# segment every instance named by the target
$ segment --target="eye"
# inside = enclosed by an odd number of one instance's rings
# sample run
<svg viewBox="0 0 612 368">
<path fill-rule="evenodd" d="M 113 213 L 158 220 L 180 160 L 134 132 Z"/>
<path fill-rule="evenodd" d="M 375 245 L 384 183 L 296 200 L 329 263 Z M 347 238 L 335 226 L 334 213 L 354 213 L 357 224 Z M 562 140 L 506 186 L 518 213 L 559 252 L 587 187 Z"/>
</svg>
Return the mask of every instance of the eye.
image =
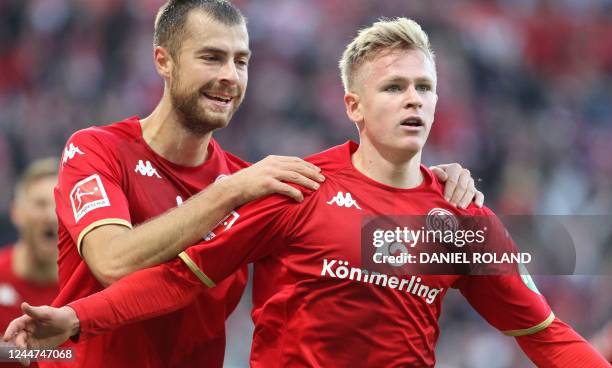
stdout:
<svg viewBox="0 0 612 368">
<path fill-rule="evenodd" d="M 235 63 L 240 66 L 244 67 L 248 66 L 249 61 L 246 59 L 237 59 Z"/>
<path fill-rule="evenodd" d="M 392 84 L 386 87 L 385 87 L 384 91 L 391 92 L 399 92 L 403 89 L 397 84 Z"/>
<path fill-rule="evenodd" d="M 204 55 L 200 58 L 203 60 L 209 62 L 215 62 L 220 60 L 220 57 L 219 57 L 215 55 Z"/>
<path fill-rule="evenodd" d="M 431 91 L 431 85 L 427 84 L 419 84 L 415 87 L 417 91 L 428 92 L 426 91 Z"/>
</svg>

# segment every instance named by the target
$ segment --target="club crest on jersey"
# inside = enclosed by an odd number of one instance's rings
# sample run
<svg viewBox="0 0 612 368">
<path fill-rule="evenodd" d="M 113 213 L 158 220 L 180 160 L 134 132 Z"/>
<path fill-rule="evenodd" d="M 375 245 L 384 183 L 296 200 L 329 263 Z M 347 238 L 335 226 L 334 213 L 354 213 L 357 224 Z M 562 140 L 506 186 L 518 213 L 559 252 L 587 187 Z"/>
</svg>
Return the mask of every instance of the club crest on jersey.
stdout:
<svg viewBox="0 0 612 368">
<path fill-rule="evenodd" d="M 98 174 L 94 174 L 80 181 L 75 185 L 70 194 L 70 199 L 75 220 L 76 223 L 89 212 L 95 209 L 103 207 L 110 206 L 110 202 L 100 178 Z"/>
<path fill-rule="evenodd" d="M 360 210 L 361 210 L 360 206 L 357 204 L 356 200 L 352 198 L 352 196 L 348 191 L 345 195 L 344 193 L 339 191 L 331 200 L 326 203 L 329 205 L 334 205 L 334 204 L 340 207 L 350 208 L 354 206 L 356 208 Z"/>
<path fill-rule="evenodd" d="M 447 210 L 440 208 L 433 208 L 428 212 L 426 219 L 426 225 L 428 230 L 432 230 L 434 231 L 439 230 L 443 232 L 448 231 L 456 231 L 458 228 L 458 221 L 454 214 Z"/>
<path fill-rule="evenodd" d="M 76 154 L 82 155 L 86 154 L 80 150 L 78 146 L 74 146 L 74 144 L 70 143 L 68 147 L 65 148 L 64 153 L 62 160 L 62 165 L 66 164 L 67 162 L 68 161 L 74 158 Z"/>
<path fill-rule="evenodd" d="M 161 177 L 157 172 L 157 171 L 148 160 L 147 160 L 143 162 L 143 160 L 139 160 L 137 166 L 136 164 L 135 172 L 140 173 L 141 175 L 150 177 L 155 176 L 158 178 L 162 178 Z"/>
</svg>

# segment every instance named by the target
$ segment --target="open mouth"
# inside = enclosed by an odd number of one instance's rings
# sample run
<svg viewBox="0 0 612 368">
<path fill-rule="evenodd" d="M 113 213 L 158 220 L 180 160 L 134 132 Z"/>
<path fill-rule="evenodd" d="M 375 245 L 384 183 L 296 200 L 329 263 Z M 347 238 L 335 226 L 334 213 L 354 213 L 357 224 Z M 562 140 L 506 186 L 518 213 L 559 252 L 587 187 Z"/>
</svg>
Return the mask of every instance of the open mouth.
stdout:
<svg viewBox="0 0 612 368">
<path fill-rule="evenodd" d="M 43 235 L 46 240 L 52 241 L 57 239 L 57 232 L 55 229 L 51 228 L 48 228 L 44 230 Z"/>
<path fill-rule="evenodd" d="M 400 125 L 404 126 L 415 127 L 420 127 L 424 126 L 424 124 L 421 118 L 417 117 L 410 117 L 401 121 Z"/>
<path fill-rule="evenodd" d="M 233 99 L 233 97 L 231 96 L 217 94 L 209 93 L 205 93 L 204 91 L 203 95 L 209 99 L 225 104 L 229 104 Z"/>
</svg>

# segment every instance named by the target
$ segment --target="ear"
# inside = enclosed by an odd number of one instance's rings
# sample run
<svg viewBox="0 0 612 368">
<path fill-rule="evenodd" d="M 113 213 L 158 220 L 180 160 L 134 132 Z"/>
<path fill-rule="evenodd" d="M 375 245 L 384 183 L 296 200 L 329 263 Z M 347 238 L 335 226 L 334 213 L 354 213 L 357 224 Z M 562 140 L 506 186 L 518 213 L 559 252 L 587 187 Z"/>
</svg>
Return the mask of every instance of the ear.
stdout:
<svg viewBox="0 0 612 368">
<path fill-rule="evenodd" d="M 359 125 L 363 120 L 363 116 L 361 108 L 360 98 L 358 94 L 351 92 L 347 92 L 344 97 L 344 101 L 347 115 L 349 119 Z"/>
<path fill-rule="evenodd" d="M 169 52 L 165 48 L 160 46 L 156 46 L 153 51 L 153 55 L 155 67 L 157 71 L 160 76 L 167 80 L 171 77 L 174 66 L 174 61 Z"/>
</svg>

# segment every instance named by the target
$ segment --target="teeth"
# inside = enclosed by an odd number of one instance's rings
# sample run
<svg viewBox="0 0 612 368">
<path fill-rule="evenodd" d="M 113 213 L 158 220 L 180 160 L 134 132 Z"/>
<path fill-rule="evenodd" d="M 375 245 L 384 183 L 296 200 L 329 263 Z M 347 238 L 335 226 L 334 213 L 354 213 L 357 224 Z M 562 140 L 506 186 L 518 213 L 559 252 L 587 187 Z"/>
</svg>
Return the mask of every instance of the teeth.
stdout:
<svg viewBox="0 0 612 368">
<path fill-rule="evenodd" d="M 233 99 L 231 97 L 215 96 L 217 95 L 208 94 L 206 93 L 205 95 L 210 98 L 213 99 L 224 102 L 229 102 Z"/>
</svg>

